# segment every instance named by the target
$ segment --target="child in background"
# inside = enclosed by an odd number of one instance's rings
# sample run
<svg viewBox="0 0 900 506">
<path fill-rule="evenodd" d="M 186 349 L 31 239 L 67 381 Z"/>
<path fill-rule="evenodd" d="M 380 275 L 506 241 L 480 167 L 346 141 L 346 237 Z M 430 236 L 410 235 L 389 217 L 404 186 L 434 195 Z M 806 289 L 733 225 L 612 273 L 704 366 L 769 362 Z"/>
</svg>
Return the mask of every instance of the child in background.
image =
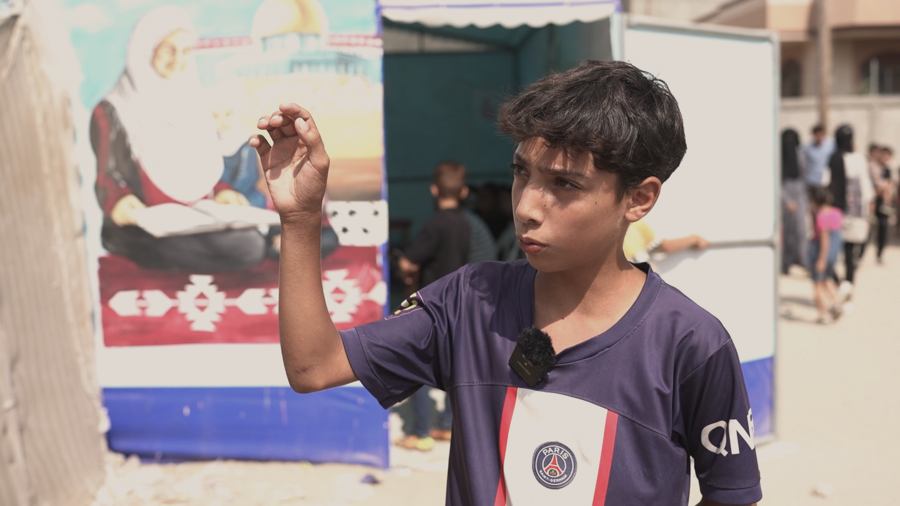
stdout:
<svg viewBox="0 0 900 506">
<path fill-rule="evenodd" d="M 809 251 L 810 259 L 809 264 L 813 267 L 812 272 L 815 300 L 819 314 L 816 323 L 828 323 L 830 314 L 835 319 L 841 315 L 841 308 L 837 301 L 835 288 L 828 284 L 828 279 L 833 277 L 835 263 L 843 244 L 841 236 L 842 216 L 840 210 L 830 205 L 831 195 L 828 189 L 821 187 L 810 187 L 810 204 L 814 219 L 814 236 L 811 241 Z"/>
<path fill-rule="evenodd" d="M 669 239 L 657 237 L 653 230 L 645 221 L 641 220 L 630 224 L 625 236 L 623 247 L 626 259 L 631 262 L 636 263 L 649 262 L 651 253 L 658 251 L 664 253 L 672 253 L 687 249 L 704 250 L 711 244 L 703 237 L 696 235 Z"/>
<path fill-rule="evenodd" d="M 465 177 L 466 171 L 461 164 L 451 161 L 444 161 L 434 168 L 434 182 L 429 188 L 438 210 L 426 223 L 414 242 L 399 260 L 398 266 L 405 279 L 411 279 L 416 272 L 421 274 L 421 286 L 426 286 L 466 265 L 470 252 L 471 226 L 461 205 L 468 193 Z M 445 407 L 439 416 L 437 429 L 432 429 L 432 411 L 429 397 L 430 387 L 425 384 L 411 396 L 414 413 L 414 433 L 407 435 L 394 443 L 404 448 L 425 451 L 433 449 L 435 439 L 450 440 L 452 416 L 449 395 L 445 401 Z"/>
</svg>

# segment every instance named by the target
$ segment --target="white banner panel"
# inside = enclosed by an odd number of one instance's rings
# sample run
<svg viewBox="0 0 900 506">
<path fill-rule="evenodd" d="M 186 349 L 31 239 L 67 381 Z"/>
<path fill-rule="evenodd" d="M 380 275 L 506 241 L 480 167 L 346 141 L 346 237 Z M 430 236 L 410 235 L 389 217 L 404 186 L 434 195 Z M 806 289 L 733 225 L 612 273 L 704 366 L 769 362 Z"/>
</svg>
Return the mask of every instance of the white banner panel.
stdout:
<svg viewBox="0 0 900 506">
<path fill-rule="evenodd" d="M 711 32 L 681 30 L 647 26 L 630 26 L 625 30 L 624 59 L 665 81 L 678 101 L 684 118 L 688 149 L 683 162 L 670 181 L 664 184 L 661 199 L 651 214 L 653 229 L 664 238 L 698 234 L 712 241 L 770 240 L 775 231 L 777 187 L 775 159 L 776 117 L 777 98 L 774 94 L 775 64 L 773 41 L 767 38 L 734 36 Z"/>
<path fill-rule="evenodd" d="M 775 246 L 778 188 L 778 172 L 775 160 L 777 98 L 775 94 L 776 54 L 775 41 L 765 32 L 661 24 L 639 18 L 627 20 L 624 38 L 624 59 L 665 81 L 679 103 L 684 120 L 688 150 L 681 165 L 664 185 L 660 201 L 647 218 L 658 238 L 675 238 L 697 234 L 716 244 L 740 244 L 736 247 L 716 248 L 702 254 L 679 254 L 657 262 L 663 278 L 721 319 L 734 338 L 743 362 L 770 357 L 774 354 L 776 253 Z"/>
<path fill-rule="evenodd" d="M 670 255 L 663 259 L 655 260 L 654 264 L 666 282 L 674 286 L 720 320 L 732 337 L 742 362 L 746 362 L 774 356 L 775 347 L 776 316 L 775 311 L 775 279 L 773 272 L 775 261 L 774 249 L 767 246 L 750 247 L 715 248 L 702 252 L 683 252 Z"/>
</svg>

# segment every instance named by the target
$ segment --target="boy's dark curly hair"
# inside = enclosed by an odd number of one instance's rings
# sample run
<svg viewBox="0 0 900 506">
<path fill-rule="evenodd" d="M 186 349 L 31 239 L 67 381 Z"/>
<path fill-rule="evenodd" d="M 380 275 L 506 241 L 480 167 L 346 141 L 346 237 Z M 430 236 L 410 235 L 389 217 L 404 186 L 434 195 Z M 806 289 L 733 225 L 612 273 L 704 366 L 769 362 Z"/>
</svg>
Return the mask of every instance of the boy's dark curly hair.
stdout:
<svg viewBox="0 0 900 506">
<path fill-rule="evenodd" d="M 595 168 L 618 174 L 618 199 L 622 198 L 626 190 L 637 187 L 646 177 L 657 176 L 663 183 L 679 165 L 686 151 L 686 144 L 682 118 L 677 102 L 664 82 L 626 62 L 587 60 L 576 68 L 544 77 L 504 104 L 499 112 L 499 126 L 501 131 L 512 136 L 517 143 L 533 137 L 543 138 L 551 148 L 559 148 L 573 154 L 591 152 Z"/>
</svg>

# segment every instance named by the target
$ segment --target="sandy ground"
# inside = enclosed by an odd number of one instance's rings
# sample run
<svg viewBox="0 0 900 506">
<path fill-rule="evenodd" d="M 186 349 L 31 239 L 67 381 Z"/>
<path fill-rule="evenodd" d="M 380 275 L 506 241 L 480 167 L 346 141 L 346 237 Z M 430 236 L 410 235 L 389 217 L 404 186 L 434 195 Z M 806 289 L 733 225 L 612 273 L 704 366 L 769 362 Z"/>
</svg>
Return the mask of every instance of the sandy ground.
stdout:
<svg viewBox="0 0 900 506">
<path fill-rule="evenodd" d="M 900 246 L 896 240 L 885 252 L 884 265 L 876 265 L 871 246 L 860 268 L 851 307 L 838 322 L 828 325 L 813 324 L 816 313 L 811 301 L 811 284 L 801 268 L 781 277 L 779 335 L 776 363 L 776 439 L 758 446 L 765 497 L 761 504 L 784 506 L 823 505 L 888 505 L 900 502 L 900 439 L 896 433 L 900 423 L 900 373 L 896 367 L 900 354 Z M 334 506 L 360 504 L 375 505 L 443 505 L 449 443 L 440 443 L 429 453 L 394 449 L 391 458 L 394 467 L 387 471 L 353 465 L 225 461 L 148 465 L 112 453 L 108 457 L 108 482 L 98 494 L 95 505 L 273 505 Z M 391 434 L 397 436 L 403 423 L 398 413 L 392 413 Z M 695 483 L 690 502 L 700 500 Z"/>
</svg>

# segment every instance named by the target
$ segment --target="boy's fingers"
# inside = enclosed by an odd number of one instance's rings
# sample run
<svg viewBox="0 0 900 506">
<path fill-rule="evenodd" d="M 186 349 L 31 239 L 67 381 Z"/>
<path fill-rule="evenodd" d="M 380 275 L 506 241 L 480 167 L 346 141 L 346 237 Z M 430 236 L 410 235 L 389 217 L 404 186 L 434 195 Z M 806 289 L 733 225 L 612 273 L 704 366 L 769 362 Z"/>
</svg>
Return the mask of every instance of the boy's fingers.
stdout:
<svg viewBox="0 0 900 506">
<path fill-rule="evenodd" d="M 294 125 L 294 118 L 285 118 L 286 120 L 283 125 L 280 129 L 283 135 L 288 137 L 298 135 Z"/>
<path fill-rule="evenodd" d="M 267 130 L 269 134 L 273 141 L 276 141 L 280 139 L 285 137 L 285 135 L 282 130 L 284 130 L 281 128 L 270 128 Z"/>
<path fill-rule="evenodd" d="M 294 125 L 294 117 L 281 111 L 275 111 L 269 118 L 267 122 L 267 130 L 274 141 L 280 139 L 297 135 Z"/>
<path fill-rule="evenodd" d="M 268 126 L 267 130 L 273 141 L 276 141 L 290 134 L 286 134 L 284 131 L 284 125 L 293 122 L 289 119 L 284 117 L 280 111 L 273 112 L 268 121 Z"/>
<path fill-rule="evenodd" d="M 312 129 L 318 129 L 310 112 L 307 110 L 294 103 L 286 103 L 279 106 L 280 111 L 286 116 L 296 119 L 297 118 L 303 119 Z M 295 120 L 294 122 L 295 126 L 297 125 Z"/>
<path fill-rule="evenodd" d="M 294 103 L 284 103 L 279 106 L 279 110 L 286 115 L 295 118 L 311 119 L 311 115 L 308 110 L 305 109 Z"/>
<path fill-rule="evenodd" d="M 277 130 L 279 131 L 278 138 L 289 137 L 297 135 L 297 132 L 294 126 L 295 118 L 282 113 L 278 113 L 278 120 L 270 125 L 273 126 L 278 126 Z M 270 134 L 273 132 L 270 129 Z"/>
<path fill-rule="evenodd" d="M 294 122 L 295 128 L 302 143 L 306 148 L 310 160 L 317 168 L 327 168 L 330 162 L 323 143 L 321 136 L 310 119 L 297 118 Z"/>
<path fill-rule="evenodd" d="M 293 132 L 299 136 L 302 143 L 307 149 L 308 156 L 315 166 L 322 168 L 328 167 L 329 159 L 324 147 L 321 136 L 313 119 L 309 111 L 294 103 L 284 103 L 278 107 L 284 118 L 293 118 Z"/>
<path fill-rule="evenodd" d="M 259 156 L 262 157 L 266 155 L 270 151 L 271 147 L 270 145 L 264 136 L 257 134 L 249 139 L 250 146 L 255 148 Z"/>
</svg>

